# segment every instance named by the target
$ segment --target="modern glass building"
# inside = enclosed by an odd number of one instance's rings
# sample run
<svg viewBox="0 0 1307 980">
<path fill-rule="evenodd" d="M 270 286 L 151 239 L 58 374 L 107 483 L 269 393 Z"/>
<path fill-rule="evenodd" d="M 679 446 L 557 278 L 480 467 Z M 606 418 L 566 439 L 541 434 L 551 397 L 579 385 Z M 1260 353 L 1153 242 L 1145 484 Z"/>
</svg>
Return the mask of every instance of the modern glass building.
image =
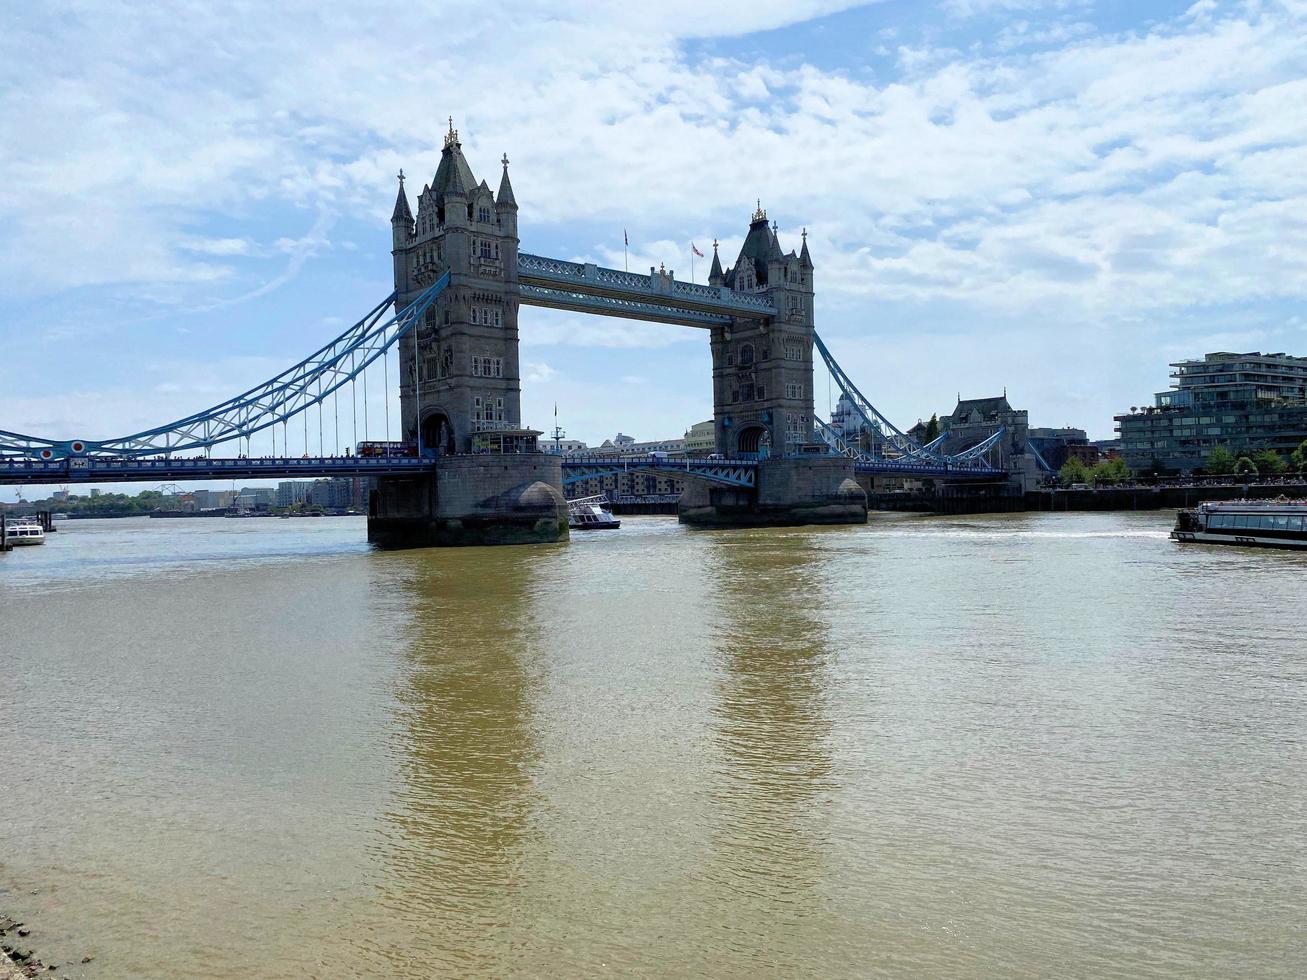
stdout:
<svg viewBox="0 0 1307 980">
<path fill-rule="evenodd" d="M 1307 438 L 1307 359 L 1282 354 L 1216 352 L 1199 359 L 1172 363 L 1173 389 L 1155 394 L 1155 405 L 1138 408 L 1116 418 L 1123 458 L 1132 469 L 1145 471 L 1156 467 L 1187 472 L 1202 466 L 1207 454 L 1219 444 L 1236 453 L 1272 448 L 1286 455 Z"/>
</svg>

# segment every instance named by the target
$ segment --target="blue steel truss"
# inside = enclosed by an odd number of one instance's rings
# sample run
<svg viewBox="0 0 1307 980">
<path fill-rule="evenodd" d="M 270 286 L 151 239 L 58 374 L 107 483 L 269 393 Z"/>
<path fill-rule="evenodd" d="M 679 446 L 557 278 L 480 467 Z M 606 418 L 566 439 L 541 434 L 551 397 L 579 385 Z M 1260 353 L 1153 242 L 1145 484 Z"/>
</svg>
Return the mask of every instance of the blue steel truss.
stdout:
<svg viewBox="0 0 1307 980">
<path fill-rule="evenodd" d="M 570 296 L 572 304 L 561 308 L 586 310 L 614 315 L 702 326 L 730 322 L 731 318 L 775 318 L 777 312 L 769 297 L 764 294 L 738 292 L 725 287 L 682 282 L 669 273 L 653 272 L 645 275 L 601 267 L 590 263 L 577 263 L 519 252 L 517 269 L 521 285 L 553 291 L 548 293 L 523 289 L 523 300 L 540 305 L 557 305 L 539 300 Z M 619 305 L 609 307 L 580 304 L 579 296 L 602 297 L 620 301 Z M 687 310 L 708 315 L 713 319 L 690 319 L 685 316 Z"/>
<path fill-rule="evenodd" d="M 732 486 L 752 488 L 756 486 L 759 462 L 755 459 L 711 459 L 699 457 L 672 458 L 587 456 L 566 456 L 562 462 L 564 486 L 572 485 L 587 479 L 634 471 L 657 472 L 683 477 L 690 476 Z"/>
<path fill-rule="evenodd" d="M 870 403 L 836 361 L 821 338 L 814 333 L 814 342 L 823 360 L 839 388 L 860 418 L 863 425 L 873 432 L 878 442 L 888 449 L 887 456 L 896 461 L 948 464 L 952 467 L 992 468 L 982 457 L 1006 435 L 1006 428 L 1002 427 L 983 441 L 958 454 L 945 454 L 940 451 L 946 435 L 941 436 L 927 445 L 922 445 L 899 429 Z M 818 420 L 817 433 L 835 453 L 866 461 L 884 461 L 886 456 L 873 456 L 848 445 L 832 428 Z M 838 445 L 832 444 L 832 437 L 838 441 Z"/>
<path fill-rule="evenodd" d="M 75 456 L 59 459 L 0 459 L 0 484 L 57 484 L 99 482 L 157 482 L 271 478 L 366 477 L 415 474 L 435 470 L 437 461 L 428 458 L 410 457 L 356 457 L 156 458 L 134 457 Z"/>
<path fill-rule="evenodd" d="M 946 457 L 937 451 L 946 439 L 946 433 L 921 447 L 930 456 L 888 458 L 848 444 L 841 432 L 820 418 L 814 417 L 816 435 L 828 446 L 832 454 L 846 457 L 861 463 L 876 464 L 878 469 L 891 469 L 897 465 L 904 473 L 914 472 L 914 463 L 930 467 L 947 466 L 950 470 L 967 469 L 1000 471 L 983 462 L 982 457 L 1006 435 L 1006 428 L 1002 427 L 981 442 L 962 453 Z"/>
<path fill-rule="evenodd" d="M 529 284 L 520 284 L 520 300 L 526 304 L 541 307 L 698 327 L 728 326 L 733 322 L 731 317 L 675 307 L 639 299 L 631 299 Z"/>
<path fill-rule="evenodd" d="M 448 271 L 404 309 L 388 319 L 382 318 L 395 299 L 394 292 L 336 339 L 281 374 L 225 402 L 166 425 L 112 440 L 54 440 L 0 431 L 0 459 L 26 458 L 53 459 L 86 456 L 141 457 L 201 450 L 260 432 L 317 404 L 354 379 L 416 325 L 430 305 L 449 283 Z"/>
</svg>

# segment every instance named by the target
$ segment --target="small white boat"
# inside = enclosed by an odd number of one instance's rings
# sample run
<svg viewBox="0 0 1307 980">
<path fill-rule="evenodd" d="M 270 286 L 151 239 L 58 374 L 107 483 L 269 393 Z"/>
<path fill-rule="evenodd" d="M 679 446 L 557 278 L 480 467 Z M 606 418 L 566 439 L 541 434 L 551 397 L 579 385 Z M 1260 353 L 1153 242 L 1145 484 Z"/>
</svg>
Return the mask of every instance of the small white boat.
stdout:
<svg viewBox="0 0 1307 980">
<path fill-rule="evenodd" d="M 7 523 L 4 534 L 5 543 L 14 546 L 26 546 L 41 545 L 45 543 L 45 532 L 41 525 L 34 520 L 26 519 L 21 519 L 11 523 Z"/>
<path fill-rule="evenodd" d="M 569 530 L 592 530 L 615 529 L 620 527 L 620 523 L 611 512 L 605 509 L 606 497 L 601 495 L 569 500 Z"/>
</svg>

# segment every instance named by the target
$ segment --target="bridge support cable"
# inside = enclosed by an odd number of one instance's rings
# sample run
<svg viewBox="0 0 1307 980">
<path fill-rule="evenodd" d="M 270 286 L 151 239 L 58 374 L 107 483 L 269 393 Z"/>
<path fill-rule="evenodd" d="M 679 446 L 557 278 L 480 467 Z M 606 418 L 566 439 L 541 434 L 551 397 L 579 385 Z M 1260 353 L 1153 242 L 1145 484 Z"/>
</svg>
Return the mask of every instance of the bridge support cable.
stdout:
<svg viewBox="0 0 1307 980">
<path fill-rule="evenodd" d="M 980 458 L 1006 435 L 1006 429 L 1002 427 L 977 445 L 957 454 L 945 454 L 942 449 L 947 434 L 943 434 L 928 444 L 922 445 L 902 431 L 876 409 L 837 362 L 821 338 L 814 333 L 814 343 L 832 378 L 865 427 L 873 433 L 877 441 L 890 450 L 893 455 L 905 460 L 967 466 L 986 465 Z M 868 461 L 882 457 L 856 449 L 856 458 Z M 825 440 L 826 433 L 819 431 L 819 435 Z"/>
<path fill-rule="evenodd" d="M 386 317 L 397 296 L 392 293 L 340 336 L 279 375 L 225 402 L 168 424 L 120 438 L 104 440 L 56 440 L 0 430 L 0 458 L 33 458 L 48 459 L 82 456 L 145 457 L 204 450 L 269 428 L 275 441 L 275 425 L 281 421 L 285 440 L 287 421 L 351 382 L 404 335 L 408 334 L 448 284 L 450 278 L 445 273 L 405 308 Z"/>
</svg>

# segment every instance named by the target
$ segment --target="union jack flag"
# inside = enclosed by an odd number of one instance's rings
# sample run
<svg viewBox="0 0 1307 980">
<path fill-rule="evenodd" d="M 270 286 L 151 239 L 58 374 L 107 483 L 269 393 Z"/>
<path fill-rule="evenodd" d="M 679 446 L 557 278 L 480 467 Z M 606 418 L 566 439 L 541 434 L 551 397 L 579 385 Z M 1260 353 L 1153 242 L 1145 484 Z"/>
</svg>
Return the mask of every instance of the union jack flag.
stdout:
<svg viewBox="0 0 1307 980">
<path fill-rule="evenodd" d="M 693 242 L 691 244 L 692 253 L 698 257 L 704 257 L 704 253 L 700 252 L 697 248 Z"/>
</svg>

